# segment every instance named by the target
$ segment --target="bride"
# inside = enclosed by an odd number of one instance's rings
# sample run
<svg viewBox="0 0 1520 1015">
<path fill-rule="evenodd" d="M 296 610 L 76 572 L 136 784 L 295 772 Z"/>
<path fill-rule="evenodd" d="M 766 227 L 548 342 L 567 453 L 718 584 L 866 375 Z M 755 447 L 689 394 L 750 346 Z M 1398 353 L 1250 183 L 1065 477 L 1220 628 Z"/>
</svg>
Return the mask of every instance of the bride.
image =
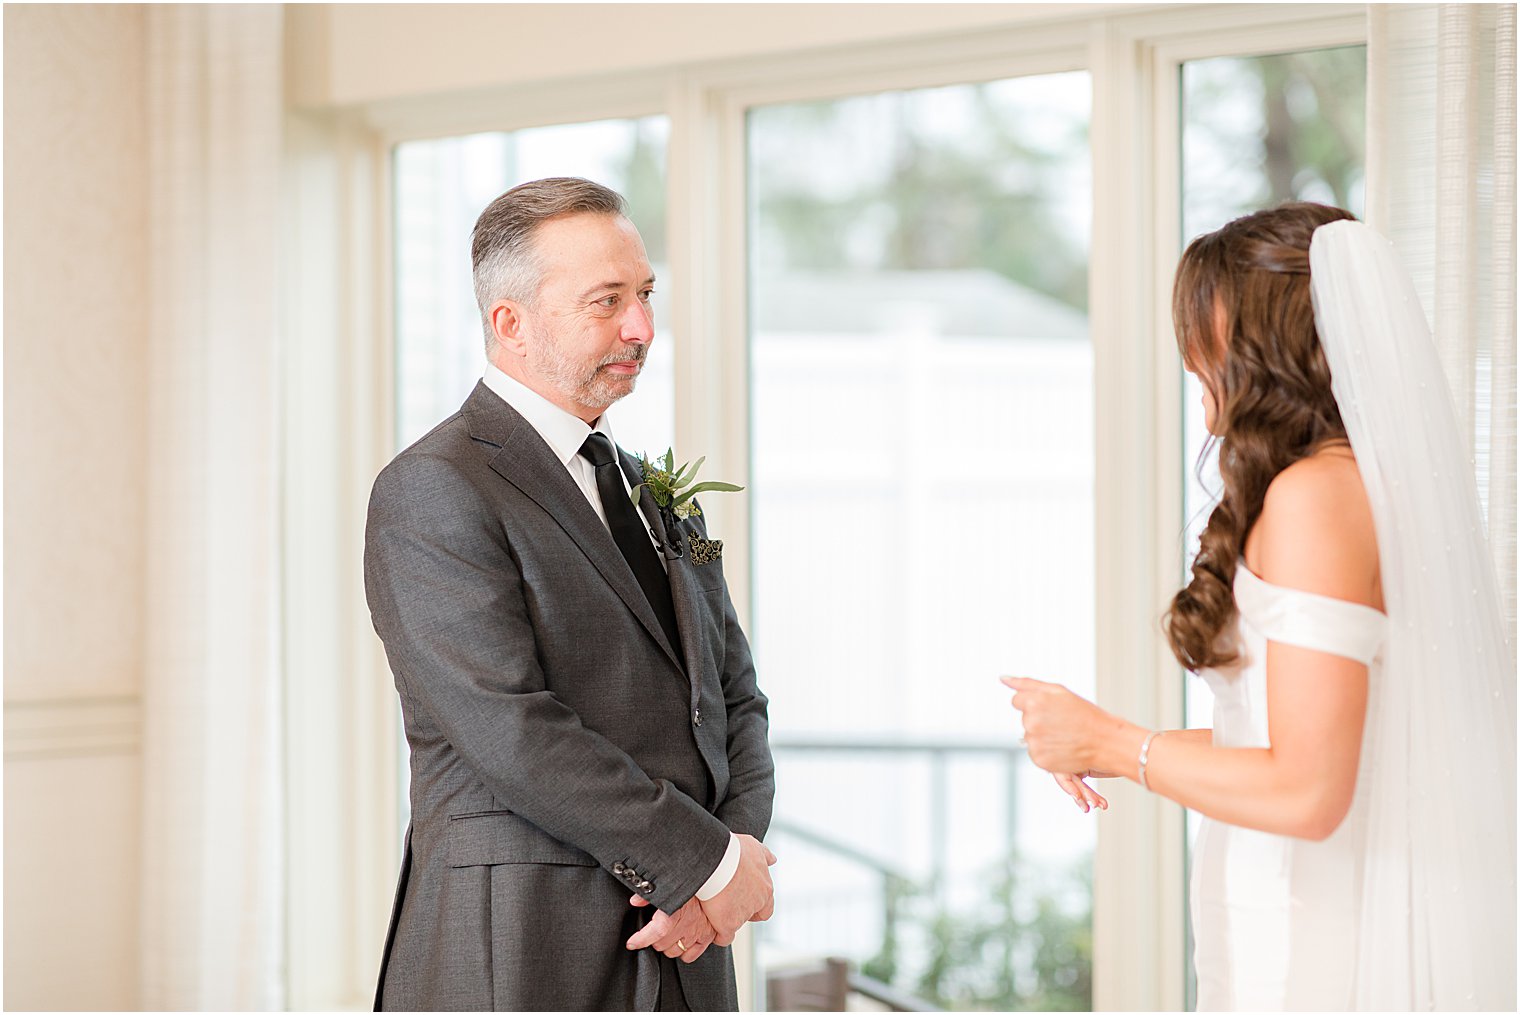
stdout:
<svg viewBox="0 0 1520 1015">
<path fill-rule="evenodd" d="M 1246 216 L 1192 242 L 1177 269 L 1172 312 L 1185 367 L 1202 381 L 1206 422 L 1219 443 L 1223 494 L 1201 538 L 1191 577 L 1165 614 L 1164 631 L 1179 662 L 1204 677 L 1215 696 L 1213 730 L 1150 731 L 1111 715 L 1056 684 L 1009 677 L 1032 762 L 1049 771 L 1084 811 L 1108 803 L 1085 779 L 1124 776 L 1205 816 L 1194 851 L 1191 898 L 1199 1009 L 1515 1009 L 1515 667 L 1480 521 L 1469 453 L 1456 425 L 1440 364 L 1410 282 L 1386 241 L 1341 210 L 1300 203 Z"/>
</svg>

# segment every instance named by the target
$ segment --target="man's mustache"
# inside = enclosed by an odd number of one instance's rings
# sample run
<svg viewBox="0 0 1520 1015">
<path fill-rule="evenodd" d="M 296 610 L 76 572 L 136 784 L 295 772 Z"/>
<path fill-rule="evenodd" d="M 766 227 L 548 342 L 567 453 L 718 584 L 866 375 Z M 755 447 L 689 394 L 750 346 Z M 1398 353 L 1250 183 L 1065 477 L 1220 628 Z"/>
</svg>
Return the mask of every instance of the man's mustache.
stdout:
<svg viewBox="0 0 1520 1015">
<path fill-rule="evenodd" d="M 610 365 L 636 361 L 642 366 L 645 360 L 649 347 L 645 345 L 633 346 L 632 352 L 626 351 L 611 354 L 598 363 L 597 370 Z"/>
</svg>

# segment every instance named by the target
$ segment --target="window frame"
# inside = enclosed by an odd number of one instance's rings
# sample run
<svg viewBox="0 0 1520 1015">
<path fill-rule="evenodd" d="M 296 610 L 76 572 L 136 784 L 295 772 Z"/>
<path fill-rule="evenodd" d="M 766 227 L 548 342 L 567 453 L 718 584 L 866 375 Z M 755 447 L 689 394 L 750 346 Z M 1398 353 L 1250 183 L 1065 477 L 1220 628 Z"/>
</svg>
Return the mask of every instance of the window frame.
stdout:
<svg viewBox="0 0 1520 1015">
<path fill-rule="evenodd" d="M 398 868 L 396 706 L 390 676 L 358 588 L 364 509 L 373 477 L 393 454 L 394 359 L 391 158 L 395 144 L 424 138 L 657 114 L 668 116 L 667 207 L 675 377 L 676 444 L 705 450 L 713 473 L 748 485 L 750 450 L 746 115 L 755 106 L 1076 70 L 1092 74 L 1093 229 L 1089 281 L 1094 368 L 1097 695 L 1105 707 L 1154 728 L 1181 726 L 1184 683 L 1154 623 L 1177 586 L 1185 477 L 1181 375 L 1168 317 L 1171 269 L 1180 253 L 1180 67 L 1187 60 L 1366 43 L 1366 5 L 1220 5 L 1068 9 L 1002 29 L 706 64 L 459 95 L 393 100 L 332 114 L 292 113 L 288 161 L 294 196 L 286 246 L 287 436 L 320 419 L 343 435 L 353 453 L 341 468 L 313 442 L 286 439 L 287 771 L 287 822 L 289 1003 L 294 1009 L 367 1007 Z M 1180 1010 L 1186 993 L 1184 827 L 1182 809 L 1124 783 L 1099 828 L 1094 881 L 1094 1006 L 1099 1009 Z M 750 518 L 745 498 L 724 498 L 705 508 L 727 540 L 731 592 L 742 621 L 751 616 Z M 345 532 L 334 555 L 294 554 L 291 546 Z M 738 948 L 743 1001 L 757 997 L 751 949 Z M 293 617 L 322 620 L 291 632 Z"/>
<path fill-rule="evenodd" d="M 1108 300 L 1092 299 L 1097 420 L 1098 695 L 1105 707 L 1156 730 L 1184 726 L 1184 675 L 1160 636 L 1156 621 L 1136 626 L 1135 618 L 1159 618 L 1176 590 L 1183 548 L 1186 470 L 1182 372 L 1169 319 L 1172 270 L 1182 252 L 1181 67 L 1188 60 L 1366 44 L 1368 15 L 1362 5 L 1210 7 L 1117 18 L 1101 29 L 1094 62 L 1094 227 L 1091 293 L 1108 293 Z M 1094 1007 L 1184 1010 L 1187 991 L 1185 814 L 1179 806 L 1125 783 L 1112 795 L 1114 809 L 1100 829 L 1094 875 Z M 1125 341 L 1126 321 L 1149 321 L 1143 341 Z M 1105 415 L 1105 405 L 1131 408 Z M 1125 504 L 1123 491 L 1139 496 Z"/>
</svg>

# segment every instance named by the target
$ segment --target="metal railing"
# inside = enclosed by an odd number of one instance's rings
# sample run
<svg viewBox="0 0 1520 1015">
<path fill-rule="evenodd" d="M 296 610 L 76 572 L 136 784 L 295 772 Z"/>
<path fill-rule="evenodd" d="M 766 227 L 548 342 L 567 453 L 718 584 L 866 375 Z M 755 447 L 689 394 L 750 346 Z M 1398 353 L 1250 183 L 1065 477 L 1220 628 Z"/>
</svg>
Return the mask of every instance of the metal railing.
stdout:
<svg viewBox="0 0 1520 1015">
<path fill-rule="evenodd" d="M 1002 759 L 1006 791 L 1005 842 L 1014 843 L 1018 829 L 1017 806 L 1017 769 L 1027 756 L 1024 747 L 1015 743 L 936 740 L 920 738 L 882 738 L 776 737 L 770 745 L 779 765 L 790 759 L 811 756 L 841 761 L 860 756 L 900 759 L 925 758 L 929 766 L 930 871 L 927 884 L 917 883 L 903 873 L 901 863 L 871 853 L 828 832 L 782 816 L 773 821 L 771 831 L 792 838 L 860 869 L 870 871 L 879 878 L 884 940 L 893 938 L 898 928 L 904 902 L 913 895 L 929 895 L 939 907 L 947 904 L 950 860 L 950 770 L 952 762 L 963 757 L 989 756 Z M 892 1000 L 877 998 L 897 1010 L 935 1010 L 925 999 L 895 991 Z M 850 978 L 863 985 L 870 979 L 856 975 Z"/>
<path fill-rule="evenodd" d="M 928 889 L 943 902 L 949 851 L 949 763 L 952 757 L 986 755 L 1004 758 L 1006 792 L 1006 842 L 1014 843 L 1017 831 L 1017 767 L 1027 754 L 1022 745 L 999 742 L 977 742 L 919 739 L 782 737 L 771 741 L 772 755 L 804 754 L 841 756 L 854 755 L 928 756 L 930 767 L 931 878 Z M 782 818 L 774 822 L 771 828 L 802 840 L 833 855 L 881 874 L 883 878 L 902 877 L 895 867 L 886 861 L 872 856 L 821 831 Z"/>
</svg>

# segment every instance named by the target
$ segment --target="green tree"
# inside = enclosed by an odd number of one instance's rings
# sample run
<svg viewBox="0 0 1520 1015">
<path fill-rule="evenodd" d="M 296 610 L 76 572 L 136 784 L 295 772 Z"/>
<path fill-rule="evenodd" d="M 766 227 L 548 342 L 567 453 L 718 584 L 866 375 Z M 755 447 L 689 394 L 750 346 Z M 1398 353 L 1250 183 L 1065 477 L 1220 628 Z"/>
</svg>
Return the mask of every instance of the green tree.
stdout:
<svg viewBox="0 0 1520 1015">
<path fill-rule="evenodd" d="M 1045 148 L 1031 142 L 1035 132 L 1023 122 L 1026 110 L 998 100 L 994 85 L 966 85 L 954 89 L 970 108 L 975 129 L 949 133 L 913 105 L 914 93 L 898 93 L 832 102 L 775 107 L 753 114 L 752 129 L 766 132 L 765 143 L 752 153 L 752 183 L 757 193 L 762 255 L 772 266 L 793 269 L 989 269 L 1082 309 L 1087 305 L 1086 236 L 1074 235 L 1057 213 L 1059 188 L 1071 186 L 1067 166 L 1086 146 L 1085 124 Z M 890 137 L 890 159 L 843 187 L 806 170 L 819 159 L 868 128 Z"/>
<path fill-rule="evenodd" d="M 1354 185 L 1361 179 L 1365 163 L 1365 106 L 1366 48 L 1359 46 L 1258 58 L 1251 62 L 1261 81 L 1263 101 L 1263 174 L 1267 188 L 1259 203 L 1268 207 L 1305 196 L 1306 188 L 1316 181 L 1328 189 L 1336 206 L 1351 209 Z"/>
<path fill-rule="evenodd" d="M 1079 857 L 1069 868 L 1040 869 L 1013 856 L 988 874 L 990 888 L 981 905 L 959 910 L 944 906 L 930 892 L 905 886 L 896 901 L 904 914 L 888 923 L 881 951 L 862 966 L 863 972 L 949 1010 L 986 1011 L 1090 1011 L 1092 1003 L 1092 961 L 1090 857 Z M 915 964 L 904 961 L 905 941 L 923 949 L 923 962 Z"/>
<path fill-rule="evenodd" d="M 621 166 L 622 191 L 645 244 L 651 263 L 667 263 L 666 158 L 664 139 L 647 119 L 633 121 L 632 140 Z"/>
</svg>

